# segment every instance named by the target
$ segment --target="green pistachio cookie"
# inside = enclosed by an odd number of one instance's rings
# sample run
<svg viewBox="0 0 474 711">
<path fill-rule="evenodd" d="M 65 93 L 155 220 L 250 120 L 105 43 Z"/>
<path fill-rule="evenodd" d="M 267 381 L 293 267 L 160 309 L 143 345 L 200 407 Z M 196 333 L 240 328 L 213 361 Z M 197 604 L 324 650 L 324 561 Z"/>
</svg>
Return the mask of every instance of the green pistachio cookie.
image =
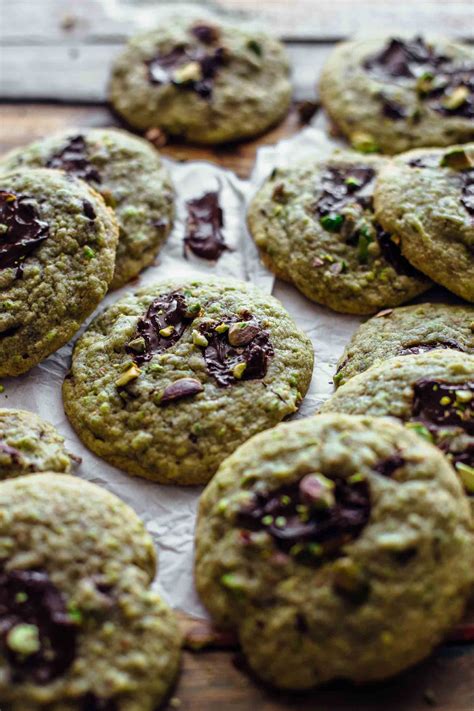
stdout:
<svg viewBox="0 0 474 711">
<path fill-rule="evenodd" d="M 400 253 L 396 232 L 386 232 L 375 219 L 373 208 L 373 190 L 377 173 L 388 163 L 386 158 L 371 156 L 361 156 L 354 152 L 338 152 L 326 161 L 310 161 L 285 169 L 275 169 L 253 199 L 248 214 L 248 224 L 265 264 L 281 278 L 294 283 L 300 291 L 312 300 L 328 306 L 337 311 L 358 314 L 371 314 L 384 307 L 398 305 L 425 291 L 430 285 L 429 281 L 414 269 Z"/>
<path fill-rule="evenodd" d="M 113 275 L 118 229 L 114 216 L 99 194 L 82 181 L 55 170 L 39 169 L 27 169 L 0 175 L 0 377 L 18 375 L 27 371 L 67 342 L 105 295 Z"/>
<path fill-rule="evenodd" d="M 0 483 L 0 547 L 2 562 L 0 576 L 0 703 L 6 703 L 11 711 L 154 711 L 167 692 L 176 675 L 179 661 L 180 633 L 170 610 L 150 588 L 155 569 L 155 554 L 151 538 L 134 512 L 116 497 L 95 485 L 69 476 L 45 473 Z"/>
<path fill-rule="evenodd" d="M 171 135 L 206 144 L 220 143 L 256 135 L 280 120 L 287 112 L 291 96 L 288 60 L 283 45 L 266 34 L 215 22 L 203 21 L 191 22 L 175 18 L 168 24 L 133 37 L 114 63 L 109 90 L 109 98 L 116 111 L 131 125 L 141 130 L 157 127 Z"/>
<path fill-rule="evenodd" d="M 273 425 L 295 412 L 309 385 L 313 364 L 313 350 L 309 338 L 299 330 L 278 301 L 246 283 L 226 279 L 161 282 L 127 295 L 97 317 L 76 344 L 71 369 L 64 382 L 63 393 L 65 410 L 73 426 L 86 446 L 112 464 L 130 473 L 164 483 L 197 484 L 208 481 L 223 459 L 251 435 Z"/>
<path fill-rule="evenodd" d="M 145 267 L 151 264 L 170 231 L 174 213 L 174 193 L 168 172 L 164 166 L 158 153 L 151 144 L 127 132 L 111 128 L 98 129 L 71 129 L 64 133 L 52 136 L 16 150 L 4 157 L 0 163 L 0 170 L 22 167 L 45 167 L 63 170 L 70 174 L 87 181 L 96 191 L 100 192 L 106 203 L 114 209 L 120 229 L 114 276 L 110 288 L 118 288 L 135 277 Z"/>
<path fill-rule="evenodd" d="M 236 629 L 251 668 L 265 681 L 282 688 L 301 689 L 342 677 L 360 682 L 384 679 L 423 659 L 462 616 L 473 575 L 473 536 L 468 504 L 451 467 L 437 449 L 390 419 L 329 414 L 283 424 L 251 438 L 223 463 L 201 498 L 196 534 L 196 583 L 200 597 L 217 623 Z"/>
<path fill-rule="evenodd" d="M 343 384 L 352 377 L 389 357 L 421 353 L 435 349 L 451 349 L 466 353 L 474 354 L 474 307 L 449 305 L 436 303 L 425 303 L 411 306 L 384 310 L 360 326 L 354 334 L 339 361 L 334 381 L 336 387 Z"/>
<path fill-rule="evenodd" d="M 377 38 L 344 42 L 337 46 L 329 57 L 322 71 L 320 82 L 321 101 L 332 120 L 356 148 L 365 152 L 380 151 L 393 154 L 418 146 L 445 146 L 474 139 L 474 49 L 470 46 L 441 38 Z"/>
<path fill-rule="evenodd" d="M 321 408 L 321 412 L 337 412 L 362 415 L 395 417 L 405 423 L 407 427 L 438 446 L 452 463 L 463 483 L 466 492 L 472 499 L 472 508 L 474 513 L 474 356 L 453 350 L 440 349 L 401 357 L 390 358 L 352 378 L 335 393 Z"/>
<path fill-rule="evenodd" d="M 400 236 L 402 252 L 412 264 L 435 281 L 464 299 L 474 302 L 474 143 L 463 146 L 452 146 L 447 149 L 420 149 L 404 154 L 385 166 L 378 177 L 375 193 L 375 206 L 377 218 L 386 230 L 394 231 Z"/>
<path fill-rule="evenodd" d="M 0 409 L 0 480 L 43 471 L 70 473 L 74 457 L 68 453 L 64 444 L 64 439 L 53 426 L 33 413 L 28 411 L 8 409 Z"/>
</svg>

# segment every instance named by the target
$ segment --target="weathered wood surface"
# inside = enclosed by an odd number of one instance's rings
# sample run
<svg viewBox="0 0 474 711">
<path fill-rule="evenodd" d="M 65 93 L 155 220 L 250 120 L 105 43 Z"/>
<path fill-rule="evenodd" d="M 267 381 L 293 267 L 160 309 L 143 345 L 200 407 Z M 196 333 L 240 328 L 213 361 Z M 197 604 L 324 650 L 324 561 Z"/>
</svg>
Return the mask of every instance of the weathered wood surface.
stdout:
<svg viewBox="0 0 474 711">
<path fill-rule="evenodd" d="M 154 0 L 0 0 L 0 102 L 0 153 L 52 132 L 72 126 L 102 126 L 115 124 L 116 120 L 103 103 L 110 62 L 128 36 L 139 27 L 147 26 L 151 4 L 182 13 L 197 10 L 189 3 L 165 3 Z M 183 670 L 167 710 L 194 711 L 392 711 L 422 711 L 432 706 L 448 711 L 474 711 L 474 644 L 446 644 L 423 664 L 389 682 L 363 687 L 338 684 L 308 694 L 296 695 L 272 691 L 255 682 L 236 662 L 238 651 L 234 641 L 227 639 L 223 648 L 197 652 L 184 651 Z M 285 37 L 294 69 L 295 98 L 313 98 L 316 78 L 332 41 L 358 33 L 395 31 L 444 33 L 470 40 L 474 34 L 474 2 L 451 2 L 432 0 L 426 2 L 382 0 L 323 0 L 217 0 L 207 3 L 207 8 L 233 13 L 252 12 L 268 29 Z M 213 149 L 171 144 L 162 149 L 163 153 L 178 160 L 201 159 L 213 161 L 245 178 L 250 173 L 257 148 L 290 135 L 300 129 L 297 111 L 293 109 L 285 121 L 266 135 L 254 141 Z M 453 640 L 474 639 L 474 610 L 452 636 Z M 181 615 L 184 629 L 206 636 L 206 626 Z M 63 103 L 24 103 L 34 99 Z"/>
</svg>

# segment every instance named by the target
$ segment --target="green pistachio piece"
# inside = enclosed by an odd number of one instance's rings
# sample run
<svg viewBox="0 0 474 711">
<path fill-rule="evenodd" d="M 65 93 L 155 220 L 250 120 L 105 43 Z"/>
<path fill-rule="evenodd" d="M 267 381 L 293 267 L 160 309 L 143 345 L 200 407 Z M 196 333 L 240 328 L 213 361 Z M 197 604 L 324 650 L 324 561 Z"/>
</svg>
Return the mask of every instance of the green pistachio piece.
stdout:
<svg viewBox="0 0 474 711">
<path fill-rule="evenodd" d="M 320 222 L 321 226 L 327 231 L 332 232 L 339 232 L 341 228 L 344 221 L 344 217 L 342 215 L 334 213 L 329 213 L 331 214 L 321 217 Z"/>
<path fill-rule="evenodd" d="M 458 462 L 455 466 L 464 488 L 469 495 L 474 495 L 474 468 L 470 466 L 460 462 Z"/>
<path fill-rule="evenodd" d="M 379 151 L 379 147 L 376 143 L 373 137 L 368 133 L 362 131 L 358 131 L 351 135 L 351 143 L 353 148 L 358 151 L 364 153 L 373 153 Z"/>
<path fill-rule="evenodd" d="M 14 652 L 23 656 L 27 657 L 34 654 L 40 650 L 40 646 L 39 631 L 36 625 L 20 623 L 14 626 L 8 633 L 6 639 L 6 643 L 9 649 Z"/>
<path fill-rule="evenodd" d="M 427 427 L 418 422 L 408 422 L 404 424 L 406 428 L 411 430 L 428 441 L 433 443 L 433 437 Z"/>
<path fill-rule="evenodd" d="M 159 330 L 159 333 L 161 336 L 166 338 L 171 336 L 174 332 L 175 331 L 175 327 L 173 325 L 169 325 Z"/>
<path fill-rule="evenodd" d="M 458 86 L 441 102 L 442 106 L 448 110 L 454 110 L 462 106 L 469 97 L 470 92 L 467 86 Z"/>
<path fill-rule="evenodd" d="M 224 323 L 221 323 L 217 325 L 214 330 L 218 333 L 222 334 L 229 330 L 229 325 Z"/>
<path fill-rule="evenodd" d="M 194 62 L 194 61 L 180 67 L 176 69 L 173 75 L 173 82 L 180 84 L 188 83 L 194 81 L 199 81 L 203 78 L 201 66 L 199 62 Z"/>
<path fill-rule="evenodd" d="M 126 385 L 133 380 L 139 377 L 141 371 L 136 364 L 132 363 L 130 367 L 114 382 L 117 387 L 122 387 Z"/>
<path fill-rule="evenodd" d="M 128 347 L 133 351 L 137 353 L 143 353 L 145 350 L 146 342 L 145 344 L 145 339 L 142 337 L 137 337 L 128 343 Z"/>
<path fill-rule="evenodd" d="M 204 347 L 208 346 L 209 343 L 207 339 L 202 333 L 197 330 L 193 330 L 192 333 L 192 338 L 193 344 L 200 347 Z"/>
<path fill-rule="evenodd" d="M 247 365 L 245 362 L 238 362 L 234 367 L 232 371 L 233 376 L 237 379 L 241 379 L 246 369 Z"/>
<path fill-rule="evenodd" d="M 243 321 L 232 324 L 229 328 L 228 333 L 228 340 L 231 345 L 235 347 L 239 347 L 244 346 L 251 342 L 260 331 L 260 329 L 257 325 Z"/>
<path fill-rule="evenodd" d="M 455 148 L 445 153 L 440 162 L 441 167 L 448 167 L 457 170 L 462 170 L 474 167 L 474 152 L 463 148 Z"/>
</svg>

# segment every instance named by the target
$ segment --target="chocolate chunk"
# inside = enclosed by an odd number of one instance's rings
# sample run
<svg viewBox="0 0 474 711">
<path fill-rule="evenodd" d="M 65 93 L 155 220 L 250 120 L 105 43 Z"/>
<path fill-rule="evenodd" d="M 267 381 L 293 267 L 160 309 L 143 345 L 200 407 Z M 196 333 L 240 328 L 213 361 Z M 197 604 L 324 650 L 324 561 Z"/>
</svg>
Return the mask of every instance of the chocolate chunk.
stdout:
<svg viewBox="0 0 474 711">
<path fill-rule="evenodd" d="M 246 313 L 240 318 L 236 316 L 225 318 L 218 323 L 210 324 L 202 324 L 198 329 L 207 341 L 207 345 L 201 347 L 208 371 L 220 387 L 226 387 L 240 380 L 262 379 L 266 375 L 269 359 L 275 354 L 268 334 L 250 314 Z M 239 346 L 233 346 L 229 339 L 229 330 L 237 323 L 242 324 L 246 330 L 246 343 Z M 219 332 L 216 328 L 222 330 L 222 326 L 226 330 Z M 230 338 L 235 341 L 231 334 Z"/>
<path fill-rule="evenodd" d="M 377 238 L 382 254 L 387 262 L 389 263 L 398 274 L 413 277 L 419 276 L 419 273 L 402 254 L 399 245 L 394 242 L 390 234 L 381 228 L 381 226 L 377 224 L 376 226 Z"/>
<path fill-rule="evenodd" d="M 470 170 L 462 173 L 464 182 L 461 199 L 461 202 L 470 215 L 474 215 L 474 170 Z"/>
<path fill-rule="evenodd" d="M 119 711 L 119 707 L 117 701 L 113 698 L 100 698 L 93 693 L 89 693 L 81 698 L 81 707 L 82 711 Z"/>
<path fill-rule="evenodd" d="M 450 339 L 446 339 L 441 341 L 435 341 L 431 343 L 423 344 L 419 344 L 400 349 L 397 353 L 397 355 L 406 355 L 423 353 L 435 349 L 453 349 L 463 352 L 465 350 L 457 341 Z"/>
<path fill-rule="evenodd" d="M 402 456 L 398 454 L 394 454 L 380 461 L 375 465 L 374 470 L 383 476 L 387 477 L 391 477 L 397 469 L 402 468 L 405 464 L 405 460 Z"/>
<path fill-rule="evenodd" d="M 445 115 L 454 115 L 469 118 L 474 117 L 474 65 L 463 59 L 452 59 L 444 55 L 438 54 L 419 36 L 413 40 L 391 39 L 381 52 L 365 60 L 363 67 L 371 73 L 384 78 L 401 79 L 403 83 L 407 79 L 412 79 L 421 99 L 429 104 L 432 109 Z M 422 85 L 422 89 L 418 89 L 417 82 L 422 76 L 426 77 Z M 398 116 L 396 111 L 390 118 L 398 119 L 405 116 Z M 459 91 L 462 87 L 461 96 Z"/>
<path fill-rule="evenodd" d="M 398 120 L 406 118 L 408 115 L 406 108 L 401 104 L 390 98 L 383 95 L 381 96 L 382 108 L 382 112 L 384 116 L 393 120 Z"/>
<path fill-rule="evenodd" d="M 46 240 L 49 234 L 49 227 L 47 223 L 39 220 L 37 211 L 30 197 L 5 190 L 0 189 L 0 226 L 7 231 L 0 232 L 0 269 L 15 267 L 21 268 L 26 259 L 40 244 Z M 17 276 L 21 275 L 17 271 Z"/>
<path fill-rule="evenodd" d="M 193 396 L 200 392 L 202 392 L 204 388 L 199 380 L 192 378 L 181 378 L 167 386 L 161 395 L 159 404 L 165 404 L 177 400 Z"/>
<path fill-rule="evenodd" d="M 225 250 L 229 249 L 225 242 L 222 232 L 223 224 L 223 212 L 219 204 L 219 194 L 215 192 L 208 192 L 198 198 L 193 199 L 186 202 L 187 211 L 186 234 L 184 238 L 185 248 L 189 249 L 198 257 L 209 260 L 217 260 Z"/>
<path fill-rule="evenodd" d="M 219 40 L 220 33 L 218 28 L 214 26 L 210 25 L 202 24 L 197 24 L 192 27 L 190 31 L 197 39 L 205 44 L 213 44 Z"/>
<path fill-rule="evenodd" d="M 184 296 L 176 291 L 162 295 L 153 301 L 144 315 L 138 320 L 136 333 L 133 338 L 125 347 L 125 351 L 133 356 L 134 361 L 138 366 L 152 359 L 154 355 L 165 351 L 177 343 L 182 336 L 185 330 L 192 322 L 195 316 L 189 314 Z M 142 347 L 138 349 L 137 341 L 141 343 Z"/>
<path fill-rule="evenodd" d="M 225 63 L 225 53 L 223 47 L 218 47 L 210 53 L 206 52 L 201 49 L 193 49 L 181 44 L 165 55 L 159 55 L 146 62 L 148 69 L 148 78 L 150 82 L 158 85 L 171 84 L 196 92 L 202 98 L 210 98 L 212 94 L 213 81 L 218 71 Z M 176 71 L 181 69 L 188 65 L 197 65 L 198 71 L 198 77 L 191 76 L 182 80 L 177 80 Z"/>
<path fill-rule="evenodd" d="M 11 668 L 11 680 L 13 684 L 28 681 L 39 684 L 46 684 L 59 677 L 67 671 L 75 659 L 76 647 L 77 627 L 68 614 L 62 594 L 51 581 L 46 572 L 31 570 L 12 570 L 0 572 L 0 636 L 4 654 Z M 23 626 L 37 631 L 37 646 L 21 653 L 12 644 L 11 640 L 16 630 L 21 630 Z"/>
<path fill-rule="evenodd" d="M 371 167 L 360 165 L 362 166 L 351 166 L 338 168 L 328 167 L 322 176 L 322 189 L 321 194 L 315 206 L 316 211 L 321 217 L 337 212 L 347 204 L 351 202 L 358 202 L 363 207 L 369 206 L 364 199 L 367 198 L 367 195 L 362 196 L 358 193 L 372 182 L 375 176 L 375 172 Z M 372 191 L 369 192 L 371 197 Z"/>
<path fill-rule="evenodd" d="M 439 167 L 439 155 L 433 154 L 428 154 L 422 156 L 418 158 L 412 159 L 407 164 L 411 167 L 430 168 Z"/>
<path fill-rule="evenodd" d="M 243 528 L 252 531 L 265 530 L 272 538 L 278 549 L 297 558 L 303 564 L 318 565 L 329 558 L 336 558 L 344 554 L 342 547 L 359 536 L 369 520 L 371 508 L 370 488 L 366 479 L 360 478 L 353 482 L 341 477 L 331 477 L 328 481 L 333 487 L 333 503 L 325 506 L 313 505 L 308 502 L 307 496 L 303 496 L 301 482 L 283 486 L 267 493 L 254 493 L 253 502 L 241 509 L 237 516 L 237 524 Z"/>
<path fill-rule="evenodd" d="M 435 430 L 440 428 L 451 427 L 460 428 L 469 434 L 474 436 L 474 381 L 463 384 L 453 384 L 440 380 L 421 379 L 414 384 L 413 391 L 412 419 L 420 421 L 430 429 L 434 426 Z M 469 401 L 469 392 L 472 396 Z"/>
<path fill-rule="evenodd" d="M 96 214 L 93 206 L 88 200 L 84 200 L 83 203 L 83 210 L 84 214 L 89 220 L 94 221 L 96 218 Z"/>
<path fill-rule="evenodd" d="M 318 112 L 320 108 L 320 104 L 314 101 L 304 100 L 296 103 L 296 107 L 298 114 L 300 123 L 304 125 L 309 124 L 314 116 Z"/>
<path fill-rule="evenodd" d="M 90 161 L 88 157 L 88 148 L 85 139 L 83 135 L 79 135 L 70 138 L 64 148 L 52 156 L 46 163 L 46 167 L 56 169 L 64 170 L 64 171 L 88 182 L 92 182 L 101 183 L 102 179 L 97 169 Z"/>
</svg>

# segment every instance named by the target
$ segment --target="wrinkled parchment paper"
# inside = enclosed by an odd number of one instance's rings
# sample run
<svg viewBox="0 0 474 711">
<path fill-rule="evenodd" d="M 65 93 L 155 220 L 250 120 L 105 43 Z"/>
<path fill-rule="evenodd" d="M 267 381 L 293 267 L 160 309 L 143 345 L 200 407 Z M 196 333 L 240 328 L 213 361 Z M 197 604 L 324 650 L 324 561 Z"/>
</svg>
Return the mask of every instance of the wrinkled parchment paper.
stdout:
<svg viewBox="0 0 474 711">
<path fill-rule="evenodd" d="M 296 417 L 312 414 L 318 405 L 331 391 L 335 364 L 350 336 L 360 321 L 357 317 L 340 315 L 311 303 L 291 286 L 278 282 L 259 262 L 257 251 L 245 228 L 245 206 L 257 187 L 273 168 L 313 154 L 324 157 L 334 149 L 336 144 L 315 128 L 306 128 L 300 134 L 277 145 L 260 149 L 251 181 L 242 181 L 230 172 L 204 162 L 168 163 L 178 194 L 178 214 L 174 230 L 155 265 L 146 270 L 135 283 L 108 295 L 96 312 L 101 310 L 132 288 L 152 283 L 162 278 L 205 275 L 229 276 L 249 280 L 281 300 L 300 327 L 311 337 L 315 351 L 315 370 L 310 390 Z M 36 412 L 55 426 L 64 435 L 69 450 L 83 459 L 76 474 L 107 488 L 132 506 L 144 521 L 157 546 L 159 558 L 159 568 L 156 586 L 172 606 L 197 616 L 206 616 L 194 590 L 192 572 L 194 523 L 200 489 L 163 486 L 132 477 L 107 464 L 86 449 L 72 430 L 64 414 L 61 397 L 62 382 L 67 370 L 76 336 L 72 341 L 24 376 L 4 380 L 5 391 L 0 397 L 0 407 L 20 408 Z M 217 263 L 209 263 L 190 255 L 187 260 L 183 256 L 185 201 L 198 196 L 209 190 L 219 190 L 221 206 L 224 212 L 224 233 L 226 242 L 234 251 L 225 251 Z"/>
</svg>

